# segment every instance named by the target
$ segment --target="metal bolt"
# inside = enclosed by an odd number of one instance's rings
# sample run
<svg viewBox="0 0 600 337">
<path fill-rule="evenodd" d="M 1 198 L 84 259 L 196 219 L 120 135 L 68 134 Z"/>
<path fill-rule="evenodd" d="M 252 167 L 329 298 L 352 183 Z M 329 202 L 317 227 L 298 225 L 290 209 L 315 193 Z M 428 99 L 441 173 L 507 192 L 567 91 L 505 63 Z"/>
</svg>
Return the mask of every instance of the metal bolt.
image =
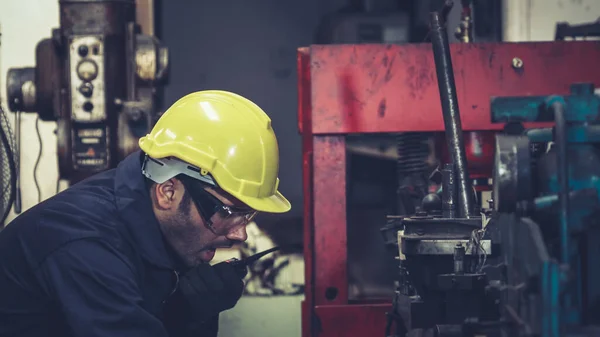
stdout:
<svg viewBox="0 0 600 337">
<path fill-rule="evenodd" d="M 523 67 L 523 62 L 520 58 L 516 57 L 515 56 L 512 60 L 512 64 L 513 68 L 518 69 L 519 69 Z"/>
</svg>

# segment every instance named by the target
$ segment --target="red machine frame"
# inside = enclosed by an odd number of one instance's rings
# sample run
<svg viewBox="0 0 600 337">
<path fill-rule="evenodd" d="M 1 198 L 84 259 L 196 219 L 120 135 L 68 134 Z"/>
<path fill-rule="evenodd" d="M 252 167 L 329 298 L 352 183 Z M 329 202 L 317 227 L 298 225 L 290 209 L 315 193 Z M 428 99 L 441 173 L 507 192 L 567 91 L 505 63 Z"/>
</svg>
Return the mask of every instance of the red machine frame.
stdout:
<svg viewBox="0 0 600 337">
<path fill-rule="evenodd" d="M 444 132 L 444 127 L 432 50 L 430 44 L 410 44 L 406 45 L 322 45 L 299 48 L 297 52 L 299 109 L 298 120 L 303 146 L 304 239 L 306 297 L 302 305 L 302 321 L 303 337 L 362 336 L 384 336 L 386 321 L 385 312 L 391 310 L 391 303 L 351 303 L 348 298 L 346 218 L 346 158 L 345 135 L 357 133 L 421 132 Z M 490 123 L 490 98 L 494 96 L 511 96 L 568 94 L 570 84 L 578 82 L 590 82 L 600 87 L 600 67 L 595 66 L 600 57 L 600 42 L 588 41 L 531 43 L 486 43 L 454 44 L 450 46 L 463 131 L 494 131 L 503 129 L 503 125 Z"/>
</svg>

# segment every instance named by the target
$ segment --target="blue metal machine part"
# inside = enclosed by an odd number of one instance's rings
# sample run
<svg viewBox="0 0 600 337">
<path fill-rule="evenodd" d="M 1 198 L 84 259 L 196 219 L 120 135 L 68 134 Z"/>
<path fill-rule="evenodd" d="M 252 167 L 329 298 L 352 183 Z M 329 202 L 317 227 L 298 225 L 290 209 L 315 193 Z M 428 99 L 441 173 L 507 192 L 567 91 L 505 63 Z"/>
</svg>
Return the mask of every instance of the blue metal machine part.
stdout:
<svg viewBox="0 0 600 337">
<path fill-rule="evenodd" d="M 537 335 L 545 337 L 597 335 L 581 327 L 600 324 L 600 266 L 597 259 L 600 255 L 600 231 L 598 227 L 600 211 L 600 97 L 594 94 L 594 87 L 590 84 L 573 84 L 570 95 L 537 97 L 507 97 L 493 98 L 491 103 L 492 121 L 501 123 L 544 122 L 554 121 L 554 128 L 528 130 L 515 134 L 498 134 L 496 143 L 493 201 L 500 223 L 504 260 L 508 270 L 508 286 L 518 288 L 518 296 L 507 296 L 505 306 L 515 310 L 513 319 L 522 321 L 520 335 Z M 541 306 L 531 303 L 523 304 L 532 293 Z M 537 307 L 537 313 L 531 314 L 531 307 Z M 513 217 L 503 221 L 503 215 Z"/>
</svg>

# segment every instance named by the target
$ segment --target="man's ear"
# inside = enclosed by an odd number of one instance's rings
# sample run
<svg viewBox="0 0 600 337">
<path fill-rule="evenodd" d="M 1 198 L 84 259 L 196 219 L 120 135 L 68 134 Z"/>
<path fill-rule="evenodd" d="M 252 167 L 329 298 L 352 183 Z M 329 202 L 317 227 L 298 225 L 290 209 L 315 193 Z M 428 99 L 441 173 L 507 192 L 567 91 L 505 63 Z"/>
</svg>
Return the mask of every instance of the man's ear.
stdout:
<svg viewBox="0 0 600 337">
<path fill-rule="evenodd" d="M 170 179 L 160 184 L 155 184 L 154 189 L 156 200 L 156 205 L 159 209 L 166 210 L 175 207 L 176 203 L 175 197 L 176 195 L 176 182 L 174 179 Z"/>
</svg>

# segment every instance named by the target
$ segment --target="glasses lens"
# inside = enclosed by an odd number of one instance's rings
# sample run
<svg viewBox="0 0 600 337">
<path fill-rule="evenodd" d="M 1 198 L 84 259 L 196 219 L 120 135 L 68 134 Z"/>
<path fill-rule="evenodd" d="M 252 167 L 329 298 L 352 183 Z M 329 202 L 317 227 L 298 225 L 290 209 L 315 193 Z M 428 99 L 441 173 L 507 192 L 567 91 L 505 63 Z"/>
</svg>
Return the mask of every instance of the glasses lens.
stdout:
<svg viewBox="0 0 600 337">
<path fill-rule="evenodd" d="M 208 227 L 213 231 L 211 218 L 217 213 L 225 220 L 233 221 L 235 226 L 239 225 L 246 224 L 254 218 L 257 212 L 251 209 L 225 205 L 225 204 L 216 197 L 204 189 L 205 185 L 186 176 L 180 179 L 197 207 L 200 214 L 206 222 Z"/>
<path fill-rule="evenodd" d="M 214 198 L 209 198 L 210 194 L 204 190 L 203 184 L 185 176 L 180 176 L 182 177 L 178 177 L 184 186 L 187 192 L 190 196 L 204 220 L 210 223 L 210 220 L 217 211 L 219 207 L 218 199 Z"/>
</svg>

